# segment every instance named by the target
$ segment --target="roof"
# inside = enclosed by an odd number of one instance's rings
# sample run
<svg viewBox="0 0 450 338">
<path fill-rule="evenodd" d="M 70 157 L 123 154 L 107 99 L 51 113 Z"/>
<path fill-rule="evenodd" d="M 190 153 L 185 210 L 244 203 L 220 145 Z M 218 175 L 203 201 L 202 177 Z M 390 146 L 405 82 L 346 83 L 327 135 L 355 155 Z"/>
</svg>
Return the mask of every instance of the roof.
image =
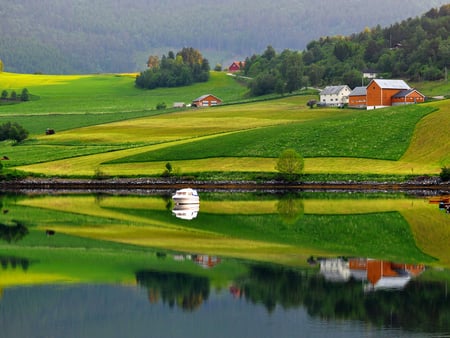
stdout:
<svg viewBox="0 0 450 338">
<path fill-rule="evenodd" d="M 367 94 L 367 90 L 366 87 L 355 87 L 349 95 L 350 96 L 365 96 Z"/>
<path fill-rule="evenodd" d="M 394 98 L 400 98 L 405 97 L 409 95 L 414 92 L 416 92 L 423 96 L 422 94 L 415 89 L 413 88 L 409 88 L 411 89 L 402 90 L 393 96 L 391 97 Z"/>
<path fill-rule="evenodd" d="M 362 72 L 367 74 L 368 73 L 372 74 L 377 73 L 379 73 L 379 71 L 374 69 L 366 69 L 362 70 Z"/>
<path fill-rule="evenodd" d="M 382 79 L 374 79 L 369 83 L 368 88 L 372 82 L 375 82 L 380 88 L 387 89 L 410 89 L 409 85 L 404 81 L 402 80 Z"/>
<path fill-rule="evenodd" d="M 320 95 L 334 95 L 338 94 L 344 89 L 347 87 L 348 89 L 348 86 L 346 85 L 342 85 L 338 86 L 328 86 L 323 89 L 320 93 Z M 350 91 L 350 88 L 349 89 Z"/>
<path fill-rule="evenodd" d="M 210 96 L 211 96 L 221 101 L 219 98 L 214 95 L 210 94 L 207 94 L 203 95 L 193 100 L 194 102 L 199 101 L 201 101 Z"/>
</svg>

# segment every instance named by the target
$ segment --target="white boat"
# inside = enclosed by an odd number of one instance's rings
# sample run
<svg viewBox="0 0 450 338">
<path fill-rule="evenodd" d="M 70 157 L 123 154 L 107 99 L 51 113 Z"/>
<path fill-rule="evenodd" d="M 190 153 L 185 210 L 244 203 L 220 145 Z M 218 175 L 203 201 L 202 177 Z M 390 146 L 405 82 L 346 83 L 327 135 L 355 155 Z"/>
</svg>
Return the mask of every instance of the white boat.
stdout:
<svg viewBox="0 0 450 338">
<path fill-rule="evenodd" d="M 173 209 L 172 211 L 173 215 L 174 215 L 178 218 L 186 220 L 191 220 L 197 217 L 199 210 L 199 204 L 176 204 Z"/>
<path fill-rule="evenodd" d="M 179 204 L 199 204 L 199 198 L 198 194 L 196 190 L 191 188 L 185 188 L 183 189 L 177 190 L 175 194 L 172 197 L 174 203 Z"/>
</svg>

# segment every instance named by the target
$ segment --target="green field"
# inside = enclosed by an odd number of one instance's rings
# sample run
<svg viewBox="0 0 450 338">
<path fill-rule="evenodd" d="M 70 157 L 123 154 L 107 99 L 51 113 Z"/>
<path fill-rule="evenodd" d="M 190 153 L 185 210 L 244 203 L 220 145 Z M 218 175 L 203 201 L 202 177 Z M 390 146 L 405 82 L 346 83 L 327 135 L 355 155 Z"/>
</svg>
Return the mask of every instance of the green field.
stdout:
<svg viewBox="0 0 450 338">
<path fill-rule="evenodd" d="M 177 174 L 201 176 L 216 172 L 275 174 L 275 161 L 285 148 L 294 148 L 305 157 L 305 174 L 398 175 L 437 175 L 442 167 L 450 165 L 450 100 L 437 101 L 419 105 L 390 108 L 373 111 L 342 109 L 308 109 L 306 102 L 316 96 L 310 93 L 248 102 L 246 88 L 224 73 L 213 72 L 209 82 L 181 88 L 161 89 L 147 91 L 134 88 L 134 74 L 66 76 L 28 75 L 0 73 L 0 89 L 19 91 L 26 87 L 36 99 L 20 104 L 0 106 L 0 122 L 12 121 L 20 123 L 30 132 L 30 138 L 18 145 L 3 141 L 0 147 L 3 156 L 7 156 L 11 160 L 2 162 L 7 169 L 16 168 L 34 175 L 88 177 L 100 172 L 108 176 L 157 176 L 161 174 L 166 163 L 170 161 Z M 211 93 L 224 100 L 224 105 L 207 109 L 170 109 L 174 102 L 190 103 L 193 99 L 205 93 Z M 444 95 L 448 85 L 429 86 L 423 90 Z M 156 104 L 166 102 L 167 110 L 156 110 Z M 46 128 L 55 129 L 56 135 L 45 135 Z"/>
</svg>

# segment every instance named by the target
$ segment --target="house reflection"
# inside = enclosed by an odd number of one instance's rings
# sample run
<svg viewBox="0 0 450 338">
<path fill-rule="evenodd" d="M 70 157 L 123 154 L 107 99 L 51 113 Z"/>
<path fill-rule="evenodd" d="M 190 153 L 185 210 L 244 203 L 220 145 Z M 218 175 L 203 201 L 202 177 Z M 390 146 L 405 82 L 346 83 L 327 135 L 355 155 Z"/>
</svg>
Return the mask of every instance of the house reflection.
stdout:
<svg viewBox="0 0 450 338">
<path fill-rule="evenodd" d="M 186 220 L 191 220 L 197 217 L 198 216 L 199 208 L 199 204 L 175 204 L 172 210 L 172 214 L 174 215 L 178 218 Z"/>
<path fill-rule="evenodd" d="M 327 280 L 335 282 L 348 282 L 351 278 L 364 282 L 364 291 L 373 291 L 385 289 L 403 289 L 412 278 L 417 276 L 426 270 L 424 264 L 413 264 L 397 263 L 379 260 L 363 258 L 351 258 L 347 259 L 341 258 L 335 258 L 333 259 L 324 259 L 320 260 L 320 272 Z"/>
<path fill-rule="evenodd" d="M 208 268 L 207 269 L 214 267 L 220 263 L 221 261 L 220 257 L 205 255 L 195 255 L 194 257 L 194 261 L 199 265 L 204 268 Z"/>
<path fill-rule="evenodd" d="M 187 254 L 177 254 L 173 256 L 174 261 L 180 261 L 178 262 L 189 260 L 194 262 L 200 266 L 207 269 L 212 268 L 216 266 L 221 263 L 221 258 L 216 256 L 205 255 Z"/>
</svg>

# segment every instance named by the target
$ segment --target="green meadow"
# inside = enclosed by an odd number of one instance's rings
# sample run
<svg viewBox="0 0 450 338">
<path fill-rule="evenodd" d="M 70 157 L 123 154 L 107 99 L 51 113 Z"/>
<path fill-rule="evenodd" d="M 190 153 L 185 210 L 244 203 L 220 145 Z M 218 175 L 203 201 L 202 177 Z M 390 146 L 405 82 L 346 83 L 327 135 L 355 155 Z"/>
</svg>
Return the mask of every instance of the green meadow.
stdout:
<svg viewBox="0 0 450 338">
<path fill-rule="evenodd" d="M 0 105 L 0 123 L 11 121 L 18 122 L 30 132 L 29 140 L 17 145 L 7 141 L 0 144 L 2 154 L 11 160 L 2 162 L 7 169 L 18 169 L 32 175 L 71 177 L 91 177 L 99 172 L 107 176 L 160 176 L 166 163 L 170 162 L 178 175 L 193 175 L 201 178 L 214 173 L 249 173 L 253 175 L 274 175 L 276 159 L 285 148 L 294 148 L 305 157 L 305 174 L 372 175 L 437 175 L 443 166 L 450 165 L 450 104 L 448 100 L 432 102 L 420 105 L 388 108 L 374 111 L 339 109 L 311 109 L 306 106 L 307 101 L 318 96 L 310 91 L 300 92 L 295 95 L 262 98 L 258 101 L 251 101 L 246 97 L 247 89 L 225 73 L 213 72 L 209 82 L 181 88 L 141 90 L 134 87 L 134 74 L 113 74 L 60 76 L 0 73 L 0 89 L 19 91 L 26 87 L 33 97 L 32 101 L 11 105 Z M 205 93 L 211 93 L 223 99 L 223 106 L 206 109 L 171 109 L 174 102 L 190 103 L 193 99 Z M 424 87 L 424 94 L 440 92 L 444 95 L 448 85 Z M 47 128 L 55 129 L 56 135 L 44 135 Z M 156 110 L 156 106 L 164 101 L 166 110 Z"/>
</svg>

